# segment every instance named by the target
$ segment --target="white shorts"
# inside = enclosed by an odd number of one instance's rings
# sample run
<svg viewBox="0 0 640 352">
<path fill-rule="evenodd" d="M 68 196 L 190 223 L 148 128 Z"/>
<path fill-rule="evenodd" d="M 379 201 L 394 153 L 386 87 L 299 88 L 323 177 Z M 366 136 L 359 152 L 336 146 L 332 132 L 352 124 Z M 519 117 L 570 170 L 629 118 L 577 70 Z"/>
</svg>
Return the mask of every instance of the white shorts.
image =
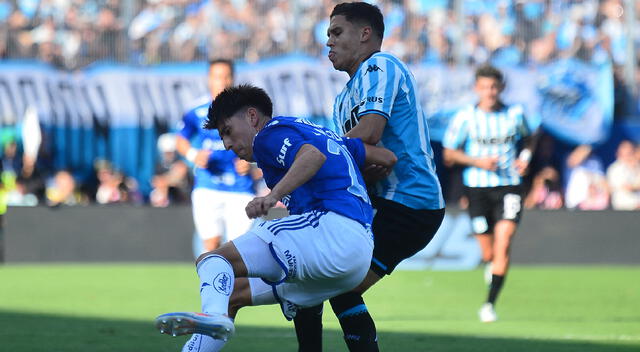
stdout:
<svg viewBox="0 0 640 352">
<path fill-rule="evenodd" d="M 254 279 L 250 279 L 252 295 L 254 305 L 274 303 L 273 298 L 283 305 L 283 312 L 288 304 L 303 307 L 314 306 L 332 297 L 351 290 L 361 283 L 369 269 L 373 248 L 373 238 L 370 229 L 353 220 L 332 212 L 312 212 L 299 215 L 293 215 L 280 219 L 262 222 L 249 231 L 247 235 L 233 241 L 247 268 L 249 277 L 261 277 L 270 282 L 271 286 Z M 253 234 L 269 245 L 269 251 L 258 252 L 256 243 L 252 241 Z M 273 275 L 274 270 L 265 271 L 266 267 L 273 267 L 273 261 L 265 262 L 268 253 L 272 256 L 279 267 Z"/>
<path fill-rule="evenodd" d="M 252 194 L 244 193 L 226 192 L 203 188 L 197 188 L 192 191 L 192 208 L 195 227 L 200 239 L 205 240 L 220 236 L 223 236 L 223 241 L 229 241 L 247 232 L 254 221 L 246 216 L 245 207 L 253 198 Z"/>
</svg>

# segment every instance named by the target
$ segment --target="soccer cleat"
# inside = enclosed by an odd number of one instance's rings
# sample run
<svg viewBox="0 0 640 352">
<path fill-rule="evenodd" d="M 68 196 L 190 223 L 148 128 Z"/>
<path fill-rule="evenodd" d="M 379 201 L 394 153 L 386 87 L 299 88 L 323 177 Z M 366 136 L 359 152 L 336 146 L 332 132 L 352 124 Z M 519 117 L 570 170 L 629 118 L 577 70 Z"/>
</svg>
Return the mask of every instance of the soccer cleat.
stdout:
<svg viewBox="0 0 640 352">
<path fill-rule="evenodd" d="M 235 330 L 233 321 L 227 316 L 220 314 L 212 314 L 185 312 L 178 312 L 174 313 L 169 313 L 158 316 L 155 320 L 155 326 L 162 334 L 166 334 L 176 336 L 192 334 L 196 333 L 210 336 L 215 339 L 226 341 L 234 334 Z"/>
<path fill-rule="evenodd" d="M 495 322 L 497 319 L 497 315 L 494 309 L 493 304 L 489 303 L 485 303 L 480 309 L 478 313 L 480 321 L 486 323 L 491 322 Z"/>
<path fill-rule="evenodd" d="M 492 273 L 493 266 L 491 262 L 489 262 L 485 264 L 484 271 L 484 278 L 485 284 L 490 285 L 492 281 L 492 279 L 493 271 Z"/>
</svg>

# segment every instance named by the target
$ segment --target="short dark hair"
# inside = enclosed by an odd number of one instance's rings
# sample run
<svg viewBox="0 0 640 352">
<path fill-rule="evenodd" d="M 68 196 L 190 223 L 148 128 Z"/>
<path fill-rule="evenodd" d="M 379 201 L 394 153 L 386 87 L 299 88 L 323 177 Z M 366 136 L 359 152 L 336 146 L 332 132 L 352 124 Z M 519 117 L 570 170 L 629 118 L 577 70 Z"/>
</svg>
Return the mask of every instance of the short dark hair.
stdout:
<svg viewBox="0 0 640 352">
<path fill-rule="evenodd" d="M 207 116 L 207 120 L 204 124 L 204 129 L 216 129 L 220 123 L 225 121 L 242 109 L 252 107 L 258 110 L 266 116 L 271 117 L 273 112 L 273 107 L 272 102 L 267 93 L 261 88 L 248 84 L 244 84 L 227 88 L 216 97 L 209 107 Z"/>
<path fill-rule="evenodd" d="M 227 65 L 229 68 L 231 72 L 232 76 L 235 76 L 235 66 L 232 60 L 221 58 L 216 58 L 209 60 L 208 65 L 209 70 L 213 65 L 222 64 Z"/>
<path fill-rule="evenodd" d="M 504 79 L 503 73 L 498 69 L 495 67 L 491 65 L 485 65 L 478 67 L 475 73 L 475 80 L 477 81 L 480 77 L 491 78 L 496 79 L 499 83 L 503 85 L 505 84 Z"/>
<path fill-rule="evenodd" d="M 330 16 L 331 17 L 339 15 L 345 16 L 347 21 L 353 23 L 365 24 L 371 26 L 375 34 L 381 39 L 383 39 L 385 27 L 384 24 L 383 16 L 380 10 L 377 6 L 369 4 L 365 2 L 352 2 L 346 3 L 341 3 L 335 6 Z"/>
</svg>

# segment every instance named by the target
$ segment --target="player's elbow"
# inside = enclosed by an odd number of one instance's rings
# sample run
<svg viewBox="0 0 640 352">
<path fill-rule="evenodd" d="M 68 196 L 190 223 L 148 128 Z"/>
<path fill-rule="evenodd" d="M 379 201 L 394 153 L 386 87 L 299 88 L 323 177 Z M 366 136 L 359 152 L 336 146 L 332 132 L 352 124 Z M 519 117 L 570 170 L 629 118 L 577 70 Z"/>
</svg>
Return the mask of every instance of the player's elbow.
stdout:
<svg viewBox="0 0 640 352">
<path fill-rule="evenodd" d="M 454 165 L 455 163 L 455 155 L 454 157 L 455 151 L 453 150 L 448 148 L 444 148 L 443 151 L 443 162 L 445 166 L 450 167 Z"/>
<path fill-rule="evenodd" d="M 388 150 L 386 151 L 389 153 L 385 153 L 385 157 L 382 162 L 381 165 L 386 167 L 390 169 L 394 167 L 398 160 L 397 156 L 392 152 Z"/>
</svg>

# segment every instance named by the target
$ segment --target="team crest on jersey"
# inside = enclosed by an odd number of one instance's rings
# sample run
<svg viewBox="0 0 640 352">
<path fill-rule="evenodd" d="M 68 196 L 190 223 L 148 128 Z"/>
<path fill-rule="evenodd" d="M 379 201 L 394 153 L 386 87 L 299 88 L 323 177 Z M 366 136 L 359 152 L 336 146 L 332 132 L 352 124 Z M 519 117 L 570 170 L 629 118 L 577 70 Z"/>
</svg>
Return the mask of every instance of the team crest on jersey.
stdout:
<svg viewBox="0 0 640 352">
<path fill-rule="evenodd" d="M 285 159 L 288 148 L 292 145 L 290 142 L 289 138 L 285 138 L 279 152 L 279 154 L 276 160 L 277 162 L 283 166 L 285 166 L 285 162 L 284 159 Z"/>
<path fill-rule="evenodd" d="M 222 272 L 217 275 L 213 281 L 213 286 L 218 292 L 227 296 L 229 296 L 231 292 L 231 288 L 232 282 L 231 277 L 228 273 L 224 272 Z"/>
</svg>

